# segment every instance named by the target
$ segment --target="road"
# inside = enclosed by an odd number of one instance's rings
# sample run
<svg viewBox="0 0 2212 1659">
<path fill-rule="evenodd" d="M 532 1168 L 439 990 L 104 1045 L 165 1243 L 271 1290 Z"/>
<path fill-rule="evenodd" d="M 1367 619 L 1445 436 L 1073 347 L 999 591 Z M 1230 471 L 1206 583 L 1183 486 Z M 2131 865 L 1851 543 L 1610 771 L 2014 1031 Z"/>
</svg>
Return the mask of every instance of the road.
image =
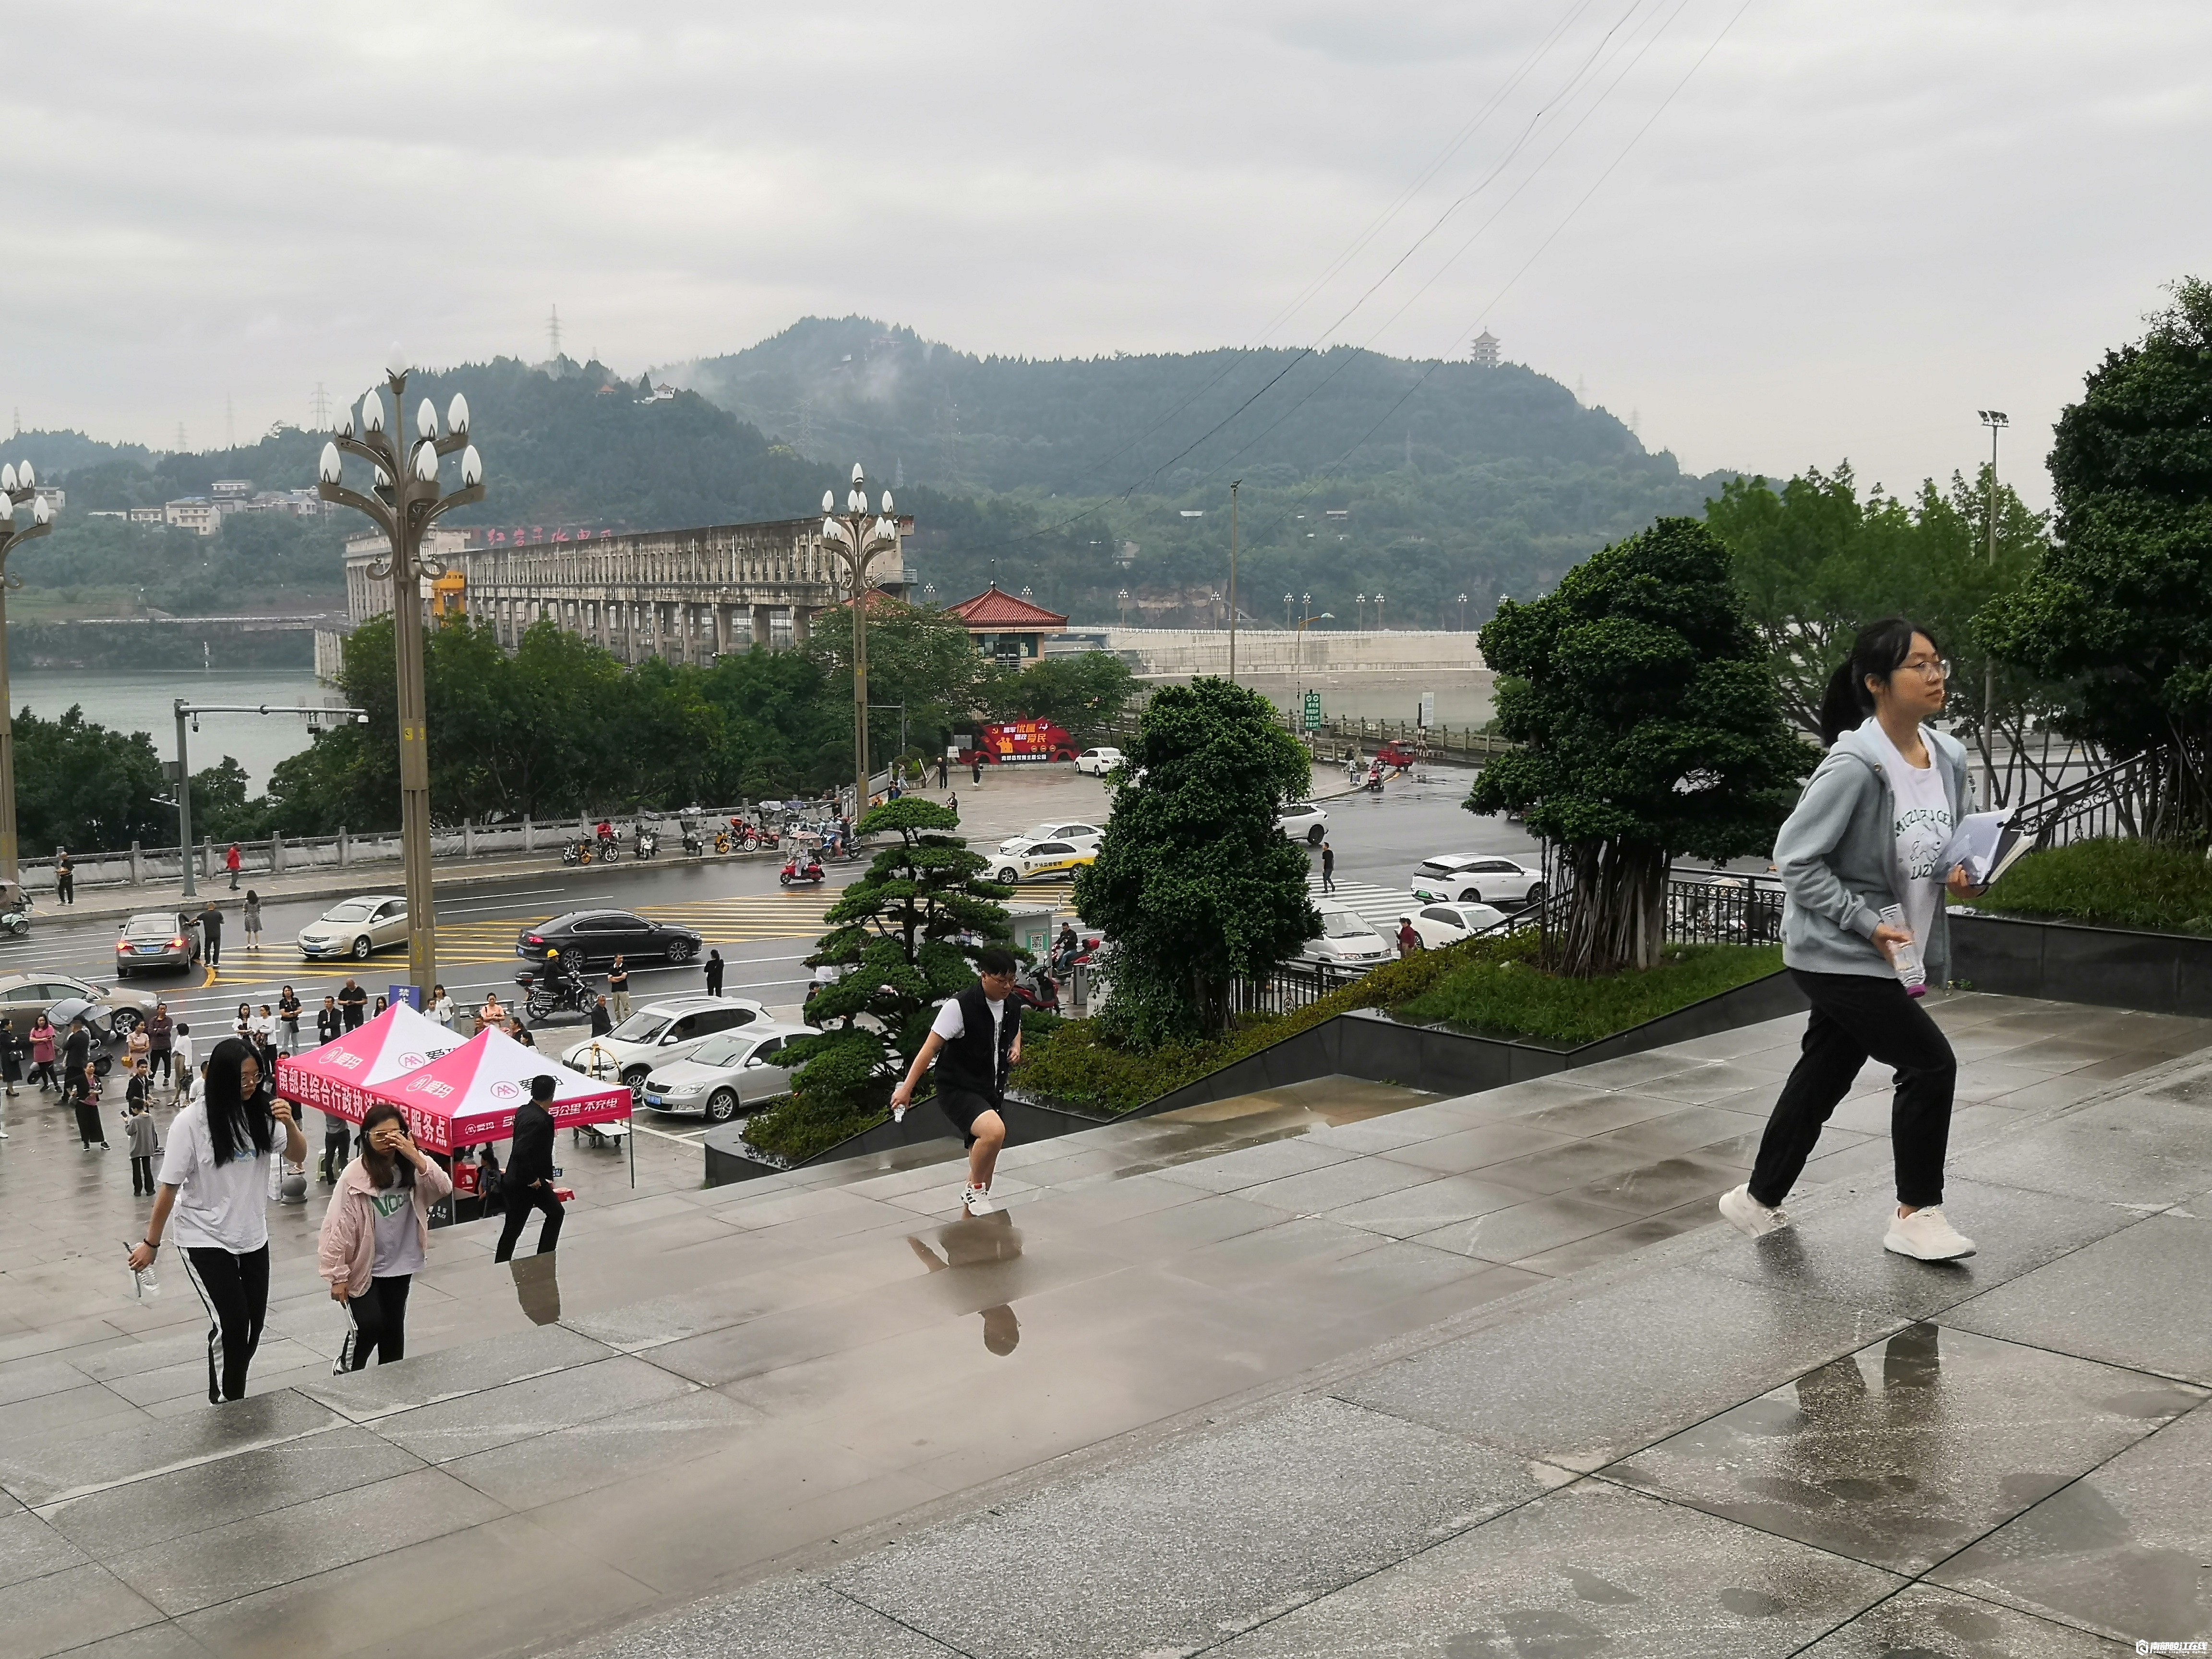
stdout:
<svg viewBox="0 0 2212 1659">
<path fill-rule="evenodd" d="M 802 961 L 814 946 L 831 892 L 780 888 L 773 862 L 686 858 L 678 852 L 647 866 L 536 872 L 438 892 L 440 973 L 456 1000 L 472 1003 L 495 988 L 506 1000 L 519 965 L 514 949 L 520 930 L 568 909 L 613 906 L 695 928 L 727 962 L 725 991 L 780 1008 L 796 1008 L 810 975 Z M 1403 891 L 1416 863 L 1439 850 L 1473 851 L 1534 859 L 1535 843 L 1516 825 L 1464 812 L 1467 774 L 1443 770 L 1432 784 L 1402 779 L 1379 798 L 1359 794 L 1326 801 L 1339 879 Z M 239 1002 L 272 1003 L 289 982 L 311 1009 L 342 983 L 350 964 L 307 963 L 294 945 L 297 933 L 337 900 L 265 903 L 264 948 L 248 952 L 225 884 L 204 884 L 227 911 L 223 961 L 219 970 L 149 975 L 131 984 L 164 997 L 178 1018 L 224 1030 Z M 1048 817 L 1097 818 L 1105 805 L 1096 781 L 1055 773 L 992 780 L 981 790 L 967 789 L 963 819 L 985 851 L 1006 836 Z M 28 939 L 0 944 L 0 973 L 49 969 L 112 981 L 115 924 L 42 911 Z M 702 988 L 697 963 L 678 969 L 635 966 L 633 997 Z M 385 951 L 356 973 L 373 996 L 406 975 L 404 951 Z M 1066 904 L 1067 890 L 1064 883 L 1022 888 L 1022 902 Z M 361 893 L 398 891 L 396 870 L 368 872 Z M 149 888 L 146 909 L 174 902 L 173 893 Z M 831 882 L 841 884 L 863 866 L 832 866 Z"/>
</svg>

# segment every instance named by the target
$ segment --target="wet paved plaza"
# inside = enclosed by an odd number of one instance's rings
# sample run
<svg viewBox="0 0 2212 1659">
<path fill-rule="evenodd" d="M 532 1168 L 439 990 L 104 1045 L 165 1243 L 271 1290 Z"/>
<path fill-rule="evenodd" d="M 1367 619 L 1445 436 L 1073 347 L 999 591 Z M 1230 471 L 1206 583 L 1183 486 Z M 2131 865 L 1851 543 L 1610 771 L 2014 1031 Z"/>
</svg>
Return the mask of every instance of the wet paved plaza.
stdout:
<svg viewBox="0 0 2212 1659">
<path fill-rule="evenodd" d="M 304 1258 L 312 1215 L 280 1209 L 271 1328 L 246 1401 L 207 1407 L 200 1322 L 179 1279 L 157 1304 L 133 1305 L 117 1256 L 138 1223 L 120 1155 L 82 1154 L 40 1106 L 12 1112 L 0 1193 L 0 1647 L 11 1655 L 497 1654 L 1274 1655 L 2086 1655 L 2212 1635 L 2212 1057 L 2207 1024 L 1963 995 L 1936 1005 L 1963 1062 L 1948 1207 L 1981 1254 L 1944 1267 L 1885 1255 L 1887 1077 L 1863 1073 L 1792 1206 L 1798 1226 L 1754 1243 L 1712 1224 L 1712 1199 L 1742 1178 L 1802 1020 L 1783 1021 L 1458 1101 L 1335 1079 L 1009 1152 L 998 1217 L 958 1218 L 954 1148 L 702 1191 L 695 1146 L 646 1141 L 635 1195 L 610 1156 L 562 1147 L 579 1203 L 556 1261 L 495 1267 L 482 1225 L 438 1235 L 400 1366 L 332 1379 L 338 1319 Z"/>
</svg>

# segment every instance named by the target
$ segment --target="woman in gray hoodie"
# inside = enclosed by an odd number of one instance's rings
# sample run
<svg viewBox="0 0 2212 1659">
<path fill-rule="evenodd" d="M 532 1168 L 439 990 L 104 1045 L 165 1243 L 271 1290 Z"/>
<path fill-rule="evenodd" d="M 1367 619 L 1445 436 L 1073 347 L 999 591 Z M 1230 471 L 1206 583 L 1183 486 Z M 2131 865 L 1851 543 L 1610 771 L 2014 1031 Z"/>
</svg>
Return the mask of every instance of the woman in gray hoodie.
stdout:
<svg viewBox="0 0 2212 1659">
<path fill-rule="evenodd" d="M 1937 867 L 1954 830 L 1972 806 L 1970 770 L 1963 745 L 1925 724 L 1943 711 L 1949 667 L 1928 631 L 1903 618 L 1887 618 L 1861 629 L 1850 657 L 1831 679 L 1820 714 L 1828 751 L 1778 836 L 1774 858 L 1784 890 L 1784 963 L 1813 1006 L 1801 1054 L 1773 1111 L 1750 1180 L 1720 1200 L 1722 1216 L 1753 1237 L 1789 1224 L 1780 1206 L 1802 1172 L 1825 1124 L 1869 1057 L 1895 1070 L 1892 1131 L 1899 1204 L 1882 1239 L 1886 1249 L 1925 1261 L 1956 1260 L 1975 1249 L 1942 1215 L 1943 1174 L 1957 1066 L 1949 1042 L 1899 975 L 1893 955 L 1900 945 L 1915 945 L 1929 981 L 1944 982 L 1948 962 L 1943 890 L 1971 896 L 1963 869 Z M 1882 920 L 1891 907 L 1902 911 L 1903 927 Z"/>
</svg>

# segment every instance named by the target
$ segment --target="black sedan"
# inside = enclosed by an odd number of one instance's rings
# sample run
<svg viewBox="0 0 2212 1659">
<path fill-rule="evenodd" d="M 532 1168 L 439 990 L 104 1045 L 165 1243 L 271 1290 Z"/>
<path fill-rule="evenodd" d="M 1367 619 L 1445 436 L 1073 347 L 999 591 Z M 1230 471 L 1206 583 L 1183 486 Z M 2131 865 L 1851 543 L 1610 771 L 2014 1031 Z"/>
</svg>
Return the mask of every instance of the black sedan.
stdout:
<svg viewBox="0 0 2212 1659">
<path fill-rule="evenodd" d="M 635 963 L 660 960 L 675 965 L 696 958 L 704 942 L 702 934 L 679 926 L 653 921 L 625 910 L 589 910 L 568 913 L 521 931 L 515 953 L 526 961 L 543 962 L 550 950 L 556 949 L 580 966 L 605 966 L 619 954 Z"/>
</svg>

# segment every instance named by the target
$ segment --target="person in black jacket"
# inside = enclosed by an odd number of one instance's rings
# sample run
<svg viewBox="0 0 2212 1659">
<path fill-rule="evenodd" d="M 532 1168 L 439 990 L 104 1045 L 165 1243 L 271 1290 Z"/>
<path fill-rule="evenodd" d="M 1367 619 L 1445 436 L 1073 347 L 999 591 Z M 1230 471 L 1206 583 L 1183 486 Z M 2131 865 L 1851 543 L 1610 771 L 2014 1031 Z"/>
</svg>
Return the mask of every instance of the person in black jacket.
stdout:
<svg viewBox="0 0 2212 1659">
<path fill-rule="evenodd" d="M 223 918 L 214 900 L 209 899 L 198 919 L 204 944 L 204 959 L 207 966 L 213 968 L 220 964 Z"/>
<path fill-rule="evenodd" d="M 316 1015 L 316 1028 L 319 1045 L 336 1041 L 343 1033 L 343 1016 L 333 996 L 326 994 Z"/>
<path fill-rule="evenodd" d="M 990 1214 L 998 1208 L 989 1194 L 996 1158 L 1006 1139 L 1001 1111 L 1007 1074 L 1020 1057 L 1020 1007 L 1011 1000 L 1017 964 L 1010 950 L 988 945 L 975 954 L 980 982 L 942 1005 L 909 1072 L 893 1092 L 894 1114 L 902 1118 L 923 1072 L 936 1062 L 937 1103 L 964 1138 L 969 1152 L 968 1183 L 962 1194 L 962 1207 L 970 1215 Z"/>
<path fill-rule="evenodd" d="M 495 1255 L 495 1263 L 510 1260 L 531 1209 L 544 1212 L 537 1253 L 544 1255 L 555 1250 L 564 1217 L 563 1206 L 553 1192 L 555 1127 L 550 1107 L 556 1081 L 550 1074 L 540 1074 L 531 1080 L 531 1100 L 518 1110 L 513 1127 L 513 1146 L 502 1181 L 506 1218 Z"/>
</svg>

